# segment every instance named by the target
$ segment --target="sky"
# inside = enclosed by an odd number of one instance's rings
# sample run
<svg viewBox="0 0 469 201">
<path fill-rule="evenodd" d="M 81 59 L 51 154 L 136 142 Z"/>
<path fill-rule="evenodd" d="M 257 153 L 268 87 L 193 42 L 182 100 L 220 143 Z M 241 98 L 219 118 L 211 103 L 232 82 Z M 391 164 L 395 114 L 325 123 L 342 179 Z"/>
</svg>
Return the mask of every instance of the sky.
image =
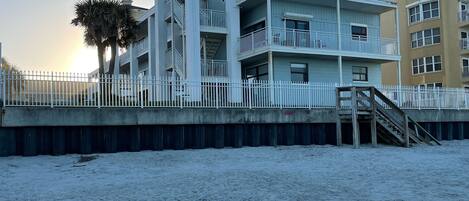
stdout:
<svg viewBox="0 0 469 201">
<path fill-rule="evenodd" d="M 2 57 L 6 58 L 9 62 L 17 66 L 22 70 L 89 73 L 98 67 L 97 52 L 95 47 L 88 47 L 84 44 L 83 37 L 83 30 L 70 24 L 71 21 L 74 17 L 74 4 L 80 0 L 0 0 L 0 43 L 2 43 Z M 134 0 L 134 5 L 149 8 L 153 6 L 155 0 Z"/>
</svg>

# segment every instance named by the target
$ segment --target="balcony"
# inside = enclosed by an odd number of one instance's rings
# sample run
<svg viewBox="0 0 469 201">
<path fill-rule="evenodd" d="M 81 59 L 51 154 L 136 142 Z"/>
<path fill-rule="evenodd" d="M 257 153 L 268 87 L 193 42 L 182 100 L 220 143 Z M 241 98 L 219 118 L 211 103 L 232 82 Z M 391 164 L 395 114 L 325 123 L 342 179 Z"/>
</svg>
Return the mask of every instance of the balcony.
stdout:
<svg viewBox="0 0 469 201">
<path fill-rule="evenodd" d="M 149 47 L 148 49 L 149 44 L 148 37 L 146 37 L 142 39 L 131 44 L 133 47 L 133 49 L 134 53 L 137 58 L 143 55 L 148 52 Z M 120 63 L 122 64 L 130 62 L 130 49 L 128 49 L 128 50 L 120 55 L 119 60 L 120 58 Z"/>
<path fill-rule="evenodd" d="M 226 33 L 227 33 L 226 27 L 226 13 L 223 11 L 219 10 L 205 9 L 201 9 L 200 12 L 200 19 L 201 31 L 205 32 Z"/>
<path fill-rule="evenodd" d="M 398 41 L 394 39 L 378 37 L 352 35 L 348 34 L 341 34 L 340 36 L 342 43 L 342 50 L 340 54 L 336 52 L 339 51 L 338 39 L 339 37 L 338 33 L 330 32 L 312 31 L 278 28 L 272 28 L 272 41 L 268 42 L 267 29 L 261 29 L 245 35 L 240 38 L 240 57 L 248 57 L 256 55 L 268 49 L 275 51 L 310 54 L 343 55 L 347 53 L 350 55 L 356 55 L 356 53 L 366 53 L 361 55 L 366 57 L 371 55 L 386 56 L 398 56 Z"/>
<path fill-rule="evenodd" d="M 469 67 L 463 67 L 462 70 L 462 76 L 465 78 L 469 78 Z"/>
<path fill-rule="evenodd" d="M 458 12 L 458 18 L 460 23 L 463 24 L 469 23 L 469 12 L 467 11 L 462 11 Z"/>
<path fill-rule="evenodd" d="M 227 61 L 225 60 L 202 60 L 201 63 L 202 64 L 201 69 L 202 73 L 201 71 L 203 77 L 227 77 Z"/>
</svg>

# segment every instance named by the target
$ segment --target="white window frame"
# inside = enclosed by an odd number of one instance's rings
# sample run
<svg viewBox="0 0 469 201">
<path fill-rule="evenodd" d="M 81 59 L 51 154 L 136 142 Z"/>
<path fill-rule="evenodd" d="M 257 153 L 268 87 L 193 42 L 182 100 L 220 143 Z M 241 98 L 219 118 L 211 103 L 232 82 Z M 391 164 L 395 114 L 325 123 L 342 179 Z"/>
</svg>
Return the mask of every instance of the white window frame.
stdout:
<svg viewBox="0 0 469 201">
<path fill-rule="evenodd" d="M 461 60 L 461 65 L 462 71 L 464 74 L 464 71 L 466 67 L 468 69 L 465 71 L 469 73 L 469 57 L 463 57 Z M 468 66 L 465 67 L 464 64 L 465 59 L 468 63 Z"/>
<path fill-rule="evenodd" d="M 364 24 L 354 23 L 350 23 L 350 29 L 351 33 L 350 31 L 351 39 L 352 41 L 356 41 L 367 42 L 369 37 L 369 30 L 368 25 Z M 366 29 L 366 36 L 364 38 L 361 36 L 357 37 L 359 38 L 354 37 L 353 33 L 352 32 L 353 27 L 361 27 Z"/>
<path fill-rule="evenodd" d="M 419 23 L 423 21 L 431 20 L 435 19 L 439 19 L 441 16 L 441 7 L 440 0 L 421 0 L 414 3 L 410 4 L 406 6 L 407 12 L 408 21 L 408 25 L 411 25 Z M 424 18 L 423 5 L 425 4 L 430 4 L 430 17 L 428 18 Z M 437 16 L 433 16 L 433 11 L 436 9 L 432 9 L 431 4 L 435 2 L 437 2 L 438 8 L 438 14 Z M 417 13 L 415 14 L 416 18 L 416 19 L 413 23 L 411 20 L 412 15 L 410 15 L 410 10 L 414 8 L 417 8 Z M 419 16 L 418 18 L 416 17 Z"/>
<path fill-rule="evenodd" d="M 442 57 L 438 55 L 434 56 L 424 57 L 412 59 L 411 63 L 412 67 L 411 69 L 412 71 L 412 75 L 420 75 L 429 73 L 433 73 L 440 72 L 443 70 L 442 61 Z M 427 65 L 429 65 L 429 64 L 432 66 L 432 70 L 431 71 L 427 71 Z M 438 70 L 436 70 L 436 66 L 439 64 L 440 65 L 440 69 Z M 440 58 L 440 62 L 436 62 L 436 59 L 434 59 L 438 57 Z M 431 58 L 431 62 L 432 63 L 427 63 L 427 59 L 430 58 Z M 423 65 L 423 72 L 420 72 L 420 67 L 422 67 Z M 417 68 L 417 72 L 419 73 L 414 73 L 414 68 Z M 417 60 L 417 66 L 414 65 L 414 61 Z M 419 62 L 423 59 L 423 63 Z"/>
</svg>

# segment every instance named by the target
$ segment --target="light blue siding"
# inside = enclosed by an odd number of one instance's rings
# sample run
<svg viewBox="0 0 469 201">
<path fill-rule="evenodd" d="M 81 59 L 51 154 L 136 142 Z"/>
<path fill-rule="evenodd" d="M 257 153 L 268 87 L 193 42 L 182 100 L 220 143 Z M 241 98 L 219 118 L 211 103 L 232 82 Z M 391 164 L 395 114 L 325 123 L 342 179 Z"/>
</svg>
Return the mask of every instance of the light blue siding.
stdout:
<svg viewBox="0 0 469 201">
<path fill-rule="evenodd" d="M 299 57 L 290 57 L 292 56 L 284 57 L 276 56 L 273 63 L 274 71 L 274 80 L 291 81 L 291 77 L 290 66 L 291 63 L 307 63 L 309 72 L 308 76 L 310 82 L 317 83 L 339 83 L 340 81 L 338 64 L 338 60 L 328 59 L 309 58 Z M 381 84 L 381 66 L 378 64 L 367 62 L 361 62 L 343 61 L 343 75 L 344 83 L 348 84 L 353 83 L 352 72 L 352 67 L 355 66 L 368 67 L 368 75 L 369 81 L 366 83 L 354 83 L 357 84 L 368 84 L 377 85 Z"/>
<path fill-rule="evenodd" d="M 304 15 L 309 15 L 314 17 L 310 21 L 311 26 L 310 27 L 311 31 L 332 32 L 337 32 L 337 13 L 335 7 L 327 7 L 318 5 L 314 5 L 314 3 L 305 3 L 293 2 L 282 0 L 272 0 L 272 27 L 284 28 L 284 23 L 285 13 L 292 13 Z M 380 36 L 380 16 L 376 14 L 367 13 L 343 9 L 342 8 L 341 28 L 343 34 L 351 34 L 351 23 L 368 25 L 369 37 L 376 38 Z"/>
</svg>

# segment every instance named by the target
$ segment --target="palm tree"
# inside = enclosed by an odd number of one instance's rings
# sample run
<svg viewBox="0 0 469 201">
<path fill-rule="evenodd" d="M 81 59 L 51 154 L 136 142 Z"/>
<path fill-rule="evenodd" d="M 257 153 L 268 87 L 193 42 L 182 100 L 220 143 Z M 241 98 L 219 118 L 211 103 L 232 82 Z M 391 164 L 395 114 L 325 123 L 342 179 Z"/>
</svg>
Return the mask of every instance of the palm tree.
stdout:
<svg viewBox="0 0 469 201">
<path fill-rule="evenodd" d="M 96 46 L 98 51 L 99 69 L 99 74 L 104 74 L 104 55 L 107 47 L 111 46 L 111 55 L 110 68 L 108 72 L 113 73 L 114 69 L 114 63 L 117 53 L 117 46 L 123 47 L 127 47 L 134 37 L 133 30 L 136 26 L 136 22 L 131 15 L 130 7 L 122 4 L 116 0 L 82 0 L 75 5 L 75 13 L 76 17 L 72 20 L 72 25 L 84 27 L 84 33 L 85 43 L 90 46 Z"/>
<path fill-rule="evenodd" d="M 130 44 L 130 43 L 134 41 L 137 28 L 137 23 L 133 16 L 131 12 L 131 7 L 118 2 L 112 1 L 112 8 L 113 6 L 112 13 L 110 18 L 109 24 L 111 27 L 112 32 L 110 32 L 108 44 L 109 44 L 111 49 L 111 53 L 110 64 L 108 73 L 112 75 L 116 66 L 115 65 L 115 61 L 117 54 L 117 47 L 127 48 Z"/>
<path fill-rule="evenodd" d="M 84 28 L 84 39 L 85 43 L 89 46 L 95 46 L 97 47 L 99 66 L 99 74 L 104 74 L 104 57 L 105 51 L 107 46 L 108 36 L 111 29 L 107 23 L 109 15 L 108 1 L 104 0 L 82 0 L 75 5 L 75 13 L 76 17 L 72 21 L 71 23 L 76 26 L 80 26 Z"/>
</svg>

